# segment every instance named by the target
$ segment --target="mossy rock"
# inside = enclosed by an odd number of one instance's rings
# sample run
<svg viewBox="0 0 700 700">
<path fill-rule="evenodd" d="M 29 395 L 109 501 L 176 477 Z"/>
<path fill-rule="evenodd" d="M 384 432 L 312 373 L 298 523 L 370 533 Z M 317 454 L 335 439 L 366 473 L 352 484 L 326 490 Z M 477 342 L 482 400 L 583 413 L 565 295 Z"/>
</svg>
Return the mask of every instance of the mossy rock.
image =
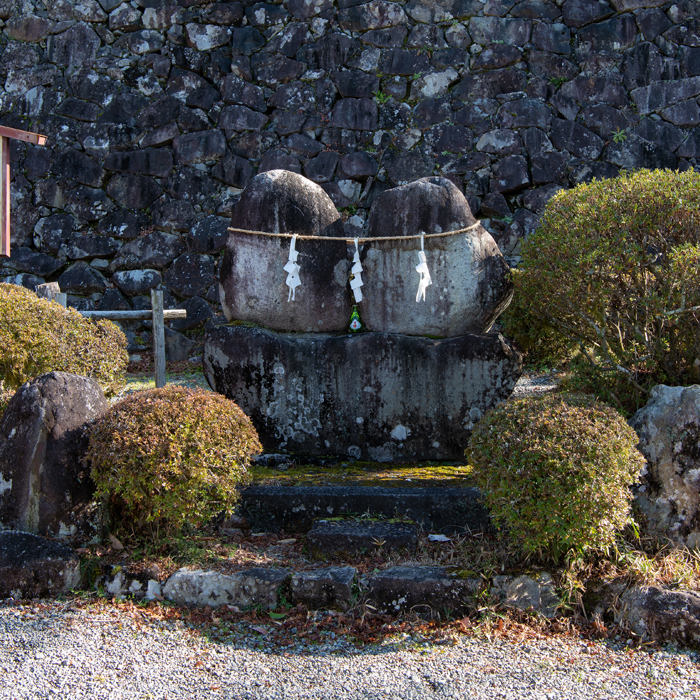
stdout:
<svg viewBox="0 0 700 700">
<path fill-rule="evenodd" d="M 0 377 L 6 389 L 17 388 L 29 379 L 53 371 L 62 371 L 95 379 L 107 395 L 113 394 L 123 386 L 128 360 L 126 337 L 118 326 L 107 320 L 89 320 L 73 309 L 66 309 L 55 302 L 39 298 L 31 291 L 15 285 L 0 283 Z"/>
</svg>

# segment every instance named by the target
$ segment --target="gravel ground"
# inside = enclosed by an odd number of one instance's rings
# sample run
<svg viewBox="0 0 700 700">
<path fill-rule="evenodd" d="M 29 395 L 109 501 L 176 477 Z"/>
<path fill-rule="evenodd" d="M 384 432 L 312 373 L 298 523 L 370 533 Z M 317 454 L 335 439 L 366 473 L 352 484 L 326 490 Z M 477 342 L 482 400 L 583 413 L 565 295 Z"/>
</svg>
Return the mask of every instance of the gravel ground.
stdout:
<svg viewBox="0 0 700 700">
<path fill-rule="evenodd" d="M 330 638 L 323 644 L 275 649 L 251 630 L 239 630 L 230 643 L 214 643 L 179 621 L 165 621 L 103 605 L 94 610 L 63 601 L 30 605 L 0 604 L 0 699 L 81 698 L 119 700 L 141 698 L 224 698 L 240 700 L 261 698 L 328 699 L 517 698 L 616 698 L 700 698 L 700 666 L 697 652 L 628 650 L 612 644 L 555 636 L 516 641 L 460 635 L 447 644 L 427 644 L 408 637 L 361 650 L 341 638 Z"/>
</svg>

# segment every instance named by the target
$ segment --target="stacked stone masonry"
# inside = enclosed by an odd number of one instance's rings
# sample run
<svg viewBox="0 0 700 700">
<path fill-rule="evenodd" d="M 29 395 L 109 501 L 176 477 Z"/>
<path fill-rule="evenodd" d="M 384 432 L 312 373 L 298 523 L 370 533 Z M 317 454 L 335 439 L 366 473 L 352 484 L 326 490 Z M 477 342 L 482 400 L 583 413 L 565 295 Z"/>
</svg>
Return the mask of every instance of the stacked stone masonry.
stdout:
<svg viewBox="0 0 700 700">
<path fill-rule="evenodd" d="M 346 231 L 353 236 L 365 229 L 370 205 L 386 189 L 432 175 L 445 176 L 457 185 L 509 260 L 517 262 L 519 241 L 536 227 L 542 207 L 556 190 L 638 167 L 697 168 L 700 155 L 700 4 L 695 0 L 412 0 L 405 2 L 341 0 L 287 0 L 275 3 L 145 0 L 0 0 L 0 124 L 48 135 L 47 148 L 12 141 L 12 258 L 0 262 L 0 279 L 30 286 L 56 279 L 78 309 L 147 308 L 151 287 L 166 289 L 166 307 L 186 304 L 191 313 L 182 331 L 204 321 L 218 306 L 217 273 L 232 211 L 245 185 L 256 173 L 279 168 L 299 172 L 320 185 L 344 215 Z"/>
</svg>

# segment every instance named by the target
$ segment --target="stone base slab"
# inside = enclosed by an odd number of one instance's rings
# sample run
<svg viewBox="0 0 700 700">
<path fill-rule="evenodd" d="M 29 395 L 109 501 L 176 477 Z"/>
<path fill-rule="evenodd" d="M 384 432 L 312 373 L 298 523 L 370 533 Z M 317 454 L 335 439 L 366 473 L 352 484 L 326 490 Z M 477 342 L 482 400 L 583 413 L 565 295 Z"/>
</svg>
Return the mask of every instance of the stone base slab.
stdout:
<svg viewBox="0 0 700 700">
<path fill-rule="evenodd" d="M 270 532 L 307 532 L 312 526 L 315 519 L 367 512 L 371 515 L 388 518 L 401 517 L 420 523 L 425 530 L 444 533 L 479 533 L 490 529 L 489 513 L 482 504 L 480 490 L 473 488 L 454 488 L 444 487 L 390 488 L 378 486 L 327 486 L 321 487 L 252 485 L 242 490 L 239 512 L 254 530 Z"/>
<path fill-rule="evenodd" d="M 380 462 L 461 459 L 473 426 L 486 411 L 509 397 L 521 373 L 522 356 L 499 334 L 466 335 L 442 340 L 383 333 L 361 333 L 357 335 L 283 334 L 264 329 L 239 326 L 220 326 L 207 330 L 203 363 L 206 378 L 212 388 L 236 402 L 254 423 L 265 450 L 285 449 L 315 455 L 333 454 Z"/>
<path fill-rule="evenodd" d="M 418 525 L 411 523 L 337 521 L 319 520 L 307 534 L 307 543 L 312 556 L 323 557 L 327 555 L 354 555 L 364 552 L 373 552 L 381 548 L 382 551 L 395 550 L 415 550 L 418 540 Z"/>
</svg>

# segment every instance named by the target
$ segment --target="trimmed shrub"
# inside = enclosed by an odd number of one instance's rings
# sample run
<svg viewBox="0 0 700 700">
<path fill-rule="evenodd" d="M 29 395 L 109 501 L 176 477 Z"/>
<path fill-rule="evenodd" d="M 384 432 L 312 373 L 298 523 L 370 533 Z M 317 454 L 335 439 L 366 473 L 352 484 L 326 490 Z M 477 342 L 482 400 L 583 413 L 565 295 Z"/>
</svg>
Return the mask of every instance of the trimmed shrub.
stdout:
<svg viewBox="0 0 700 700">
<path fill-rule="evenodd" d="M 621 407 L 624 403 L 614 393 L 614 387 L 625 381 L 637 396 L 627 408 L 632 411 L 654 385 L 661 383 L 674 385 L 698 382 L 700 372 L 700 174 L 691 170 L 684 172 L 643 170 L 602 181 L 595 181 L 556 194 L 546 205 L 538 230 L 522 244 L 522 271 L 517 277 L 521 319 L 532 318 L 530 325 L 543 327 L 566 341 L 578 341 L 588 361 Z M 535 333 L 520 332 L 512 326 L 517 344 L 522 338 L 526 347 Z M 609 372 L 604 380 L 601 371 Z"/>
<path fill-rule="evenodd" d="M 164 388 L 135 393 L 112 407 L 91 429 L 87 457 L 91 464 L 91 473 L 97 487 L 97 495 L 107 504 L 118 530 L 124 534 L 139 537 L 178 533 L 187 524 L 199 526 L 234 504 L 237 498 L 237 487 L 245 474 L 250 458 L 262 450 L 256 432 L 248 418 L 235 403 L 216 393 L 171 385 Z"/>
<path fill-rule="evenodd" d="M 529 365 L 555 366 L 569 359 L 575 351 L 578 344 L 576 340 L 566 336 L 550 325 L 544 319 L 533 314 L 533 299 L 526 296 L 530 291 L 522 292 L 524 272 L 516 268 L 511 270 L 514 287 L 514 294 L 511 303 L 499 318 L 504 334 L 515 342 L 517 346 L 526 356 Z"/>
<path fill-rule="evenodd" d="M 128 365 L 127 342 L 122 330 L 111 321 L 87 319 L 73 309 L 65 309 L 55 302 L 39 298 L 32 292 L 20 286 L 0 283 L 0 377 L 6 388 L 16 388 L 29 379 L 51 371 L 62 371 L 94 378 L 108 395 L 114 393 L 124 384 L 124 376 Z"/>
<path fill-rule="evenodd" d="M 646 462 L 636 448 L 638 437 L 618 412 L 587 395 L 548 394 L 507 401 L 487 413 L 477 424 L 472 432 L 466 454 L 474 469 L 474 476 L 494 519 L 526 553 L 550 557 L 556 561 L 569 550 L 603 549 L 613 543 L 616 532 L 632 521 L 630 515 L 631 486 Z"/>
</svg>

